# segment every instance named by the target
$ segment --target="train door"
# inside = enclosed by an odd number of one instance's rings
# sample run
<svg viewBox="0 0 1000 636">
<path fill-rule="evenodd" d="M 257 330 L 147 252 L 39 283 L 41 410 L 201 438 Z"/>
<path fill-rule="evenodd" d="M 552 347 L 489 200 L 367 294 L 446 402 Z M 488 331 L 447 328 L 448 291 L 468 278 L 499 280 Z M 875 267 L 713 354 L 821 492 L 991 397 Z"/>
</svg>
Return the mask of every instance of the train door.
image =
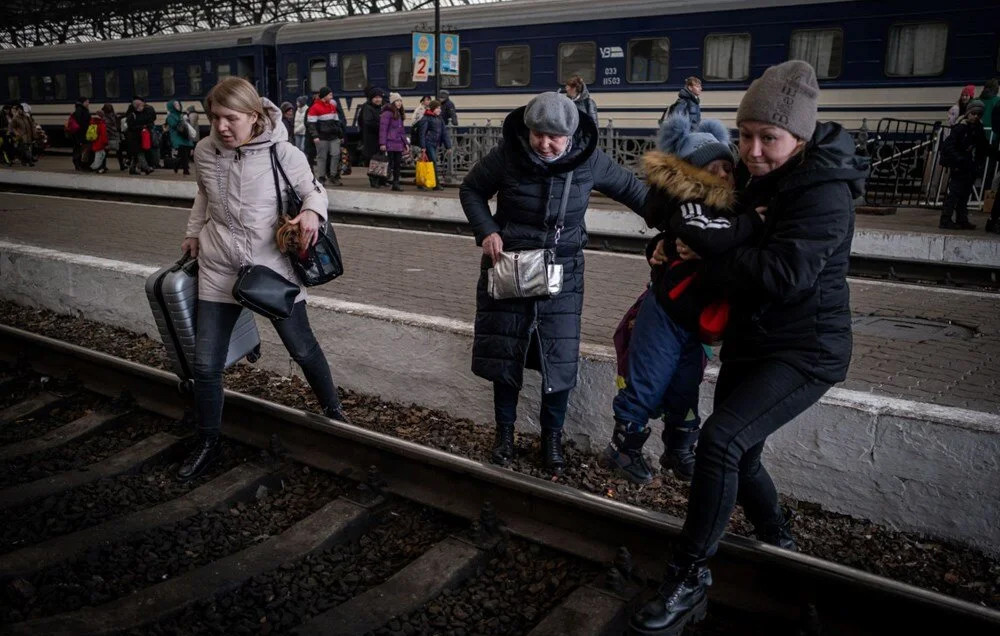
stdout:
<svg viewBox="0 0 1000 636">
<path fill-rule="evenodd" d="M 265 71 L 263 75 L 263 85 L 259 90 L 260 94 L 268 97 L 276 103 L 280 103 L 282 90 L 279 84 L 277 64 L 275 50 L 271 47 L 262 47 L 262 55 L 263 67 Z"/>
</svg>

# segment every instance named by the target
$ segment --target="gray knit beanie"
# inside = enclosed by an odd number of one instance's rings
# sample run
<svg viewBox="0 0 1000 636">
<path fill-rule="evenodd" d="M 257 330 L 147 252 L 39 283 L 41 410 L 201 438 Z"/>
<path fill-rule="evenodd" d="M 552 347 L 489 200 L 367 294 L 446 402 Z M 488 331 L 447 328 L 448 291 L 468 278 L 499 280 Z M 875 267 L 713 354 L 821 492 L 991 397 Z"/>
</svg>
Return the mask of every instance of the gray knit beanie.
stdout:
<svg viewBox="0 0 1000 636">
<path fill-rule="evenodd" d="M 966 113 L 977 111 L 982 115 L 985 110 L 985 105 L 983 101 L 978 99 L 974 99 L 969 101 L 966 107 Z"/>
<path fill-rule="evenodd" d="M 805 61 L 791 60 L 781 64 L 769 67 L 760 78 L 753 81 L 741 100 L 737 114 L 737 125 L 744 121 L 757 121 L 772 124 L 784 129 L 803 140 L 811 139 L 817 122 L 819 87 L 813 67 Z"/>
<path fill-rule="evenodd" d="M 575 104 L 565 95 L 554 92 L 544 92 L 535 97 L 528 103 L 524 115 L 525 124 L 531 130 L 554 135 L 571 136 L 575 133 L 579 123 L 579 111 Z"/>
</svg>

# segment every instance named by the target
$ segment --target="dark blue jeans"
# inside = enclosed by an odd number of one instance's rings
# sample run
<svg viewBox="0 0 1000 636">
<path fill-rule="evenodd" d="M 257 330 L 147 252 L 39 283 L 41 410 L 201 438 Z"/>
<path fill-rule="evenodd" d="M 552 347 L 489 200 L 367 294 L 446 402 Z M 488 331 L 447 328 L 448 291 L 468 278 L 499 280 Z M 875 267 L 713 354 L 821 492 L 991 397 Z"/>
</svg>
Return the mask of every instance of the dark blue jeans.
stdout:
<svg viewBox="0 0 1000 636">
<path fill-rule="evenodd" d="M 242 308 L 238 304 L 198 301 L 196 347 L 194 370 L 194 387 L 199 433 L 205 435 L 217 435 L 221 427 L 223 400 L 223 372 L 231 334 Z M 301 368 L 309 384 L 323 407 L 339 408 L 340 404 L 336 388 L 326 359 L 309 325 L 304 300 L 294 304 L 292 315 L 286 320 L 272 322 L 281 340 L 292 357 Z"/>
<path fill-rule="evenodd" d="M 613 402 L 615 418 L 627 423 L 631 431 L 643 431 L 649 420 L 663 414 L 666 427 L 697 428 L 700 423 L 698 415 L 699 386 L 702 380 L 704 352 L 696 334 L 679 327 L 669 316 L 657 300 L 655 294 L 650 293 L 644 300 L 637 315 L 628 348 L 627 383 L 617 394 Z"/>
<path fill-rule="evenodd" d="M 680 558 L 699 559 L 715 554 L 736 503 L 740 503 L 753 525 L 775 521 L 771 518 L 778 505 L 777 491 L 761 460 L 761 454 L 767 437 L 811 406 L 830 388 L 829 384 L 810 377 L 784 362 L 768 359 L 757 361 L 729 361 L 723 364 L 716 385 L 713 412 L 702 428 L 696 452 L 696 462 L 685 522 L 680 541 Z"/>
<path fill-rule="evenodd" d="M 571 388 L 564 391 L 551 393 L 543 393 L 540 416 L 540 424 L 542 429 L 562 429 L 568 406 L 568 401 Z M 519 389 L 510 385 L 494 382 L 494 395 L 495 421 L 499 423 L 512 423 L 516 421 L 519 396 Z"/>
</svg>

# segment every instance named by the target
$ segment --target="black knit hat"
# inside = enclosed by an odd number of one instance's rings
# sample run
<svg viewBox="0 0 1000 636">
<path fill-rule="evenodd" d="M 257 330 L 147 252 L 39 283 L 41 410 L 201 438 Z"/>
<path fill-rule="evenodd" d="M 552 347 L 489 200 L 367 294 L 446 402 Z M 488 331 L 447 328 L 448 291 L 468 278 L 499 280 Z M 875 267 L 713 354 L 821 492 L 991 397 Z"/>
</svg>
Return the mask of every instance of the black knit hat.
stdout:
<svg viewBox="0 0 1000 636">
<path fill-rule="evenodd" d="M 332 90 L 328 87 L 325 86 L 321 88 L 320 89 L 318 94 L 320 99 L 324 98 L 332 93 Z"/>
</svg>

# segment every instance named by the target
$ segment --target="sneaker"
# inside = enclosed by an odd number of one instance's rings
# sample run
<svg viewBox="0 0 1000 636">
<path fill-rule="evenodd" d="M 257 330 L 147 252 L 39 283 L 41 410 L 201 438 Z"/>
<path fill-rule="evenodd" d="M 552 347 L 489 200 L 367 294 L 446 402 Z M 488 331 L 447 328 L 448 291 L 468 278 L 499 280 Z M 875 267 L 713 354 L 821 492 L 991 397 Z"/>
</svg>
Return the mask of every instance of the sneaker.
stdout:
<svg viewBox="0 0 1000 636">
<path fill-rule="evenodd" d="M 956 224 L 949 219 L 941 219 L 939 223 L 939 229 L 956 229 Z"/>
</svg>

